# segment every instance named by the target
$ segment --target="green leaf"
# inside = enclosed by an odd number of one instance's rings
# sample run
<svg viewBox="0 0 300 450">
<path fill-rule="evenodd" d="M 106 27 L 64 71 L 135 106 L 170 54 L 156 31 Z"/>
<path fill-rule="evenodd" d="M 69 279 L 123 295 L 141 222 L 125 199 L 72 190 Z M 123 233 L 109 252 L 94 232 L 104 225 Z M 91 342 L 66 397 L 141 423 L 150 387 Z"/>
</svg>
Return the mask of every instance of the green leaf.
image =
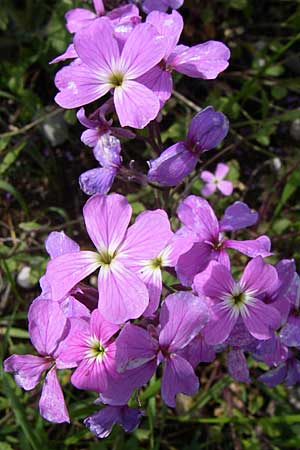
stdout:
<svg viewBox="0 0 300 450">
<path fill-rule="evenodd" d="M 15 161 L 26 144 L 26 141 L 20 142 L 17 146 L 10 150 L 8 152 L 5 156 L 0 164 L 0 175 L 3 175 L 6 171 Z"/>
<path fill-rule="evenodd" d="M 286 184 L 284 188 L 280 199 L 275 210 L 274 214 L 274 218 L 278 216 L 285 204 L 300 186 L 300 173 L 299 168 L 298 168 L 293 171 L 293 172 L 288 179 Z"/>
<path fill-rule="evenodd" d="M 13 195 L 16 199 L 22 208 L 24 212 L 28 215 L 29 212 L 28 207 L 23 197 L 17 189 L 15 188 L 9 183 L 5 181 L 0 179 L 0 189 L 4 190 L 9 193 Z"/>
<path fill-rule="evenodd" d="M 42 447 L 35 434 L 32 429 L 32 427 L 29 423 L 27 419 L 25 411 L 16 394 L 11 384 L 11 380 L 9 375 L 2 373 L 3 381 L 3 389 L 11 404 L 11 409 L 15 415 L 16 421 L 22 430 L 28 442 L 33 450 L 40 450 Z"/>
</svg>

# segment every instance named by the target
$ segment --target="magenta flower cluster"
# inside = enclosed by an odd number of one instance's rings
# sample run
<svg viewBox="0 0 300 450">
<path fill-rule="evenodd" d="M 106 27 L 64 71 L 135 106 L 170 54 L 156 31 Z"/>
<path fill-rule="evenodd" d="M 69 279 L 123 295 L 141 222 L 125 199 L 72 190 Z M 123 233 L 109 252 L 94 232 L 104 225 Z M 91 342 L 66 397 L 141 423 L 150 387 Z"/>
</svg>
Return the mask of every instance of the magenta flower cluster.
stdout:
<svg viewBox="0 0 300 450">
<path fill-rule="evenodd" d="M 77 389 L 94 391 L 103 407 L 83 422 L 99 439 L 108 436 L 114 424 L 119 423 L 127 432 L 135 429 L 145 413 L 138 407 L 131 407 L 140 392 L 161 366 L 161 399 L 169 407 L 175 407 L 177 394 L 195 395 L 199 389 L 200 364 L 213 362 L 220 352 L 226 355 L 228 371 L 239 382 L 251 383 L 246 354 L 269 365 L 271 369 L 259 377 L 268 387 L 283 383 L 290 385 L 300 382 L 300 363 L 294 350 L 300 348 L 300 283 L 293 260 L 283 260 L 274 266 L 263 259 L 271 255 L 271 240 L 264 235 L 248 240 L 234 239 L 232 234 L 258 223 L 258 214 L 238 200 L 226 209 L 222 218 L 218 219 L 211 205 L 202 197 L 190 194 L 180 202 L 175 219 L 161 209 L 145 210 L 132 220 L 132 209 L 126 197 L 116 193 L 108 194 L 116 178 L 130 169 L 124 167 L 121 152 L 121 140 L 134 139 L 142 128 L 156 126 L 160 111 L 172 94 L 172 71 L 196 78 L 213 79 L 228 66 L 230 52 L 222 42 L 210 41 L 191 47 L 179 43 L 184 21 L 176 10 L 184 2 L 171 0 L 142 1 L 143 12 L 149 13 L 144 22 L 136 5 L 129 4 L 107 12 L 101 0 L 94 0 L 95 11 L 77 8 L 66 13 L 67 30 L 75 36 L 66 51 L 52 62 L 72 59 L 71 63 L 58 71 L 54 81 L 59 91 L 54 100 L 63 108 L 80 108 L 77 113 L 78 120 L 86 129 L 80 139 L 92 149 L 99 166 L 80 175 L 80 187 L 90 196 L 83 208 L 85 227 L 91 241 L 89 248 L 82 248 L 62 232 L 52 232 L 45 242 L 50 259 L 45 274 L 40 280 L 41 294 L 31 304 L 28 315 L 29 333 L 36 355 L 13 355 L 5 360 L 4 369 L 14 374 L 17 384 L 26 390 L 32 390 L 43 380 L 39 408 L 41 416 L 52 423 L 70 422 L 70 418 L 58 374 L 61 369 L 70 371 L 70 383 Z M 225 115 L 208 105 L 192 119 L 185 139 L 156 154 L 149 162 L 149 174 L 140 174 L 141 183 L 158 183 L 160 188 L 176 186 L 197 167 L 200 154 L 218 146 L 228 133 L 229 124 Z M 202 171 L 200 175 L 205 184 L 201 193 L 207 197 L 219 189 L 224 195 L 231 196 L 233 185 L 224 179 L 230 168 L 221 162 L 214 173 Z M 239 277 L 233 276 L 230 257 L 232 251 L 249 259 Z M 178 278 L 172 288 L 163 285 L 165 274 Z M 104 97 L 88 116 L 83 107 Z M 97 285 L 90 286 L 91 274 L 97 275 Z M 113 118 L 117 117 L 120 126 L 113 126 Z M 172 218 L 178 225 L 175 229 L 170 225 Z"/>
</svg>

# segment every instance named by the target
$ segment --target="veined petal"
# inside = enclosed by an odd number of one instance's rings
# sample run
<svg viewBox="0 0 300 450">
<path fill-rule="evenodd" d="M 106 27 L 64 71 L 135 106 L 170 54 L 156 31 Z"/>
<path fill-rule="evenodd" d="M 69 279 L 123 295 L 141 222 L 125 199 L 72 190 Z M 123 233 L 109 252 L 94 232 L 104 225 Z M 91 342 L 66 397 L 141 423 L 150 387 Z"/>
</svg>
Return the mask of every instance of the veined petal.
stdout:
<svg viewBox="0 0 300 450">
<path fill-rule="evenodd" d="M 125 80 L 121 86 L 115 88 L 114 93 L 114 103 L 119 120 L 122 127 L 129 126 L 140 129 L 145 127 L 150 121 L 155 119 L 160 109 L 160 104 L 156 95 L 149 89 L 141 83 L 131 80 Z"/>
<path fill-rule="evenodd" d="M 116 174 L 117 170 L 114 168 L 105 168 L 99 167 L 87 171 L 81 174 L 79 179 L 80 189 L 88 195 L 92 195 L 97 193 L 102 194 L 107 194 L 109 191 L 114 181 Z"/>
<path fill-rule="evenodd" d="M 116 359 L 118 372 L 122 373 L 139 367 L 156 358 L 158 350 L 158 341 L 152 337 L 148 331 L 136 325 L 127 323 L 121 331 L 120 334 L 116 340 Z"/>
<path fill-rule="evenodd" d="M 35 388 L 40 381 L 42 373 L 51 367 L 52 363 L 51 361 L 44 358 L 32 355 L 12 355 L 4 361 L 4 371 L 13 373 L 16 383 L 25 390 L 31 390 Z"/>
<path fill-rule="evenodd" d="M 37 299 L 31 304 L 28 315 L 29 327 L 29 332 L 32 343 L 38 352 L 43 355 L 53 355 L 59 343 L 63 336 L 67 322 L 67 320 L 58 302 L 49 300 Z"/>
<path fill-rule="evenodd" d="M 223 246 L 227 248 L 232 248 L 252 258 L 259 256 L 264 257 L 270 256 L 272 253 L 270 252 L 271 246 L 270 239 L 266 236 L 261 236 L 254 240 L 246 240 L 242 241 L 236 240 L 231 240 L 227 239 L 223 242 Z"/>
<path fill-rule="evenodd" d="M 264 262 L 261 256 L 257 256 L 248 263 L 246 267 L 240 280 L 241 287 L 242 285 L 245 290 L 254 291 L 256 296 L 263 294 L 270 296 L 277 290 L 280 284 L 277 272 L 275 267 L 270 264 Z"/>
<path fill-rule="evenodd" d="M 63 254 L 68 253 L 78 252 L 80 249 L 79 245 L 65 234 L 64 231 L 58 232 L 55 231 L 50 233 L 45 242 L 45 246 L 46 250 L 52 259 Z"/>
<path fill-rule="evenodd" d="M 124 196 L 115 193 L 107 196 L 105 195 L 96 194 L 87 201 L 83 209 L 83 213 L 87 231 L 98 252 L 108 252 L 112 256 L 123 240 L 127 228 L 132 214 L 132 209 L 127 200 Z"/>
<path fill-rule="evenodd" d="M 227 68 L 229 64 L 230 52 L 229 48 L 221 42 L 212 40 L 195 46 L 174 55 L 170 62 L 171 66 L 177 71 L 191 77 L 206 79 L 215 79 L 219 74 Z"/>
<path fill-rule="evenodd" d="M 72 376 L 71 379 L 72 384 L 79 389 L 90 390 L 95 391 L 99 393 L 107 389 L 110 377 L 113 376 L 116 371 L 114 358 L 115 352 L 115 344 L 113 343 L 106 348 L 106 351 L 102 359 L 95 358 L 93 359 L 86 358 L 82 360 Z"/>
<path fill-rule="evenodd" d="M 88 65 L 81 63 L 83 64 L 72 64 L 62 69 L 57 75 L 57 79 L 60 79 L 58 75 L 63 70 L 63 75 L 67 85 L 62 85 L 56 82 L 56 84 L 60 91 L 55 97 L 55 100 L 58 105 L 66 109 L 70 109 L 82 106 L 90 103 L 102 97 L 110 90 L 111 86 L 106 81 L 103 75 L 92 69 Z"/>
<path fill-rule="evenodd" d="M 192 229 L 198 235 L 201 240 L 214 242 L 219 236 L 219 226 L 218 221 L 214 212 L 212 208 L 209 203 L 205 199 L 198 197 L 194 195 L 189 195 L 186 199 L 182 201 L 178 208 L 177 213 L 182 223 Z"/>
<path fill-rule="evenodd" d="M 119 330 L 119 326 L 108 321 L 103 318 L 98 310 L 95 310 L 92 312 L 90 326 L 91 331 L 91 335 L 93 335 L 97 337 L 103 344 L 107 343 L 114 334 Z"/>
<path fill-rule="evenodd" d="M 234 327 L 238 319 L 239 315 L 234 313 L 233 309 L 226 307 L 223 302 L 213 305 L 212 310 L 214 316 L 204 328 L 203 333 L 205 340 L 209 345 L 215 345 L 220 344 L 226 341 Z"/>
<path fill-rule="evenodd" d="M 46 273 L 47 281 L 50 283 L 52 291 L 52 299 L 57 301 L 62 299 L 75 285 L 92 273 L 99 267 L 100 267 L 99 256 L 96 252 L 86 251 L 81 251 L 77 252 L 64 254 L 55 258 L 48 263 Z"/>
<path fill-rule="evenodd" d="M 143 315 L 147 317 L 152 315 L 157 309 L 159 305 L 162 289 L 162 275 L 160 267 L 154 268 L 146 266 L 147 267 L 143 268 L 138 272 L 140 277 L 145 284 L 148 290 L 149 296 L 149 303 L 146 309 L 143 314 Z"/>
<path fill-rule="evenodd" d="M 225 294 L 231 294 L 233 287 L 235 283 L 230 272 L 228 268 L 221 264 L 215 261 L 211 261 L 205 270 L 195 276 L 193 284 L 198 294 L 199 295 L 203 295 L 219 301 L 223 299 Z"/>
<path fill-rule="evenodd" d="M 94 71 L 103 82 L 108 82 L 111 74 L 119 68 L 118 63 L 120 57 L 120 53 L 117 41 L 113 35 L 113 28 L 108 18 L 99 18 L 93 21 L 91 25 L 87 28 L 82 29 L 76 33 L 74 40 L 74 46 L 81 60 Z M 102 39 L 98 39 L 100 35 Z"/>
<path fill-rule="evenodd" d="M 171 73 L 162 69 L 157 65 L 141 76 L 137 78 L 138 82 L 144 85 L 152 91 L 156 95 L 157 95 L 160 101 L 161 108 L 165 102 L 170 98 L 172 92 L 173 84 L 172 77 Z"/>
<path fill-rule="evenodd" d="M 231 205 L 226 209 L 223 217 L 220 222 L 220 231 L 233 231 L 245 228 L 251 226 L 257 222 L 258 218 L 258 213 L 250 209 L 247 204 L 242 202 L 238 201 Z"/>
<path fill-rule="evenodd" d="M 96 17 L 95 13 L 87 9 L 81 8 L 74 8 L 76 9 L 69 10 L 65 15 L 66 22 L 66 26 L 67 30 L 71 33 L 75 33 L 84 27 L 89 26 Z"/>
<path fill-rule="evenodd" d="M 129 227 L 124 240 L 118 251 L 118 258 L 128 267 L 135 267 L 139 261 L 145 261 L 150 260 L 158 256 L 172 236 L 173 235 L 168 217 L 165 211 L 160 209 L 152 211 L 145 211 L 139 214 L 136 219 L 134 224 Z"/>
<path fill-rule="evenodd" d="M 149 301 L 149 295 L 146 287 L 142 280 L 132 271 L 128 270 L 121 262 L 115 260 L 108 266 L 103 266 L 100 271 L 98 280 L 99 298 L 99 310 L 106 320 L 119 324 L 125 322 L 130 319 L 134 319 L 140 317 L 148 305 Z"/>
<path fill-rule="evenodd" d="M 121 56 L 119 69 L 126 74 L 126 79 L 135 79 L 144 74 L 158 63 L 163 58 L 165 51 L 165 46 L 164 37 L 158 34 L 154 27 L 151 24 L 143 23 L 136 26 L 131 33 L 126 41 Z"/>
<path fill-rule="evenodd" d="M 272 330 L 276 330 L 279 325 L 281 320 L 280 313 L 272 305 L 268 305 L 257 299 L 252 303 L 246 306 L 246 310 L 242 314 L 242 318 L 246 327 L 252 336 L 259 340 L 263 340 L 268 339 L 272 337 Z"/>
<path fill-rule="evenodd" d="M 176 268 L 176 272 L 179 279 L 181 283 L 185 286 L 191 286 L 193 282 L 196 275 L 204 270 L 213 258 L 213 252 L 212 248 L 208 244 L 200 242 L 192 245 L 191 249 L 184 254 L 180 256 L 177 262 Z"/>
<path fill-rule="evenodd" d="M 45 419 L 51 422 L 57 423 L 70 422 L 69 415 L 66 406 L 62 390 L 58 380 L 55 367 L 53 367 L 48 373 L 45 379 L 41 397 L 39 403 L 39 408 L 41 416 Z"/>
<path fill-rule="evenodd" d="M 148 173 L 148 179 L 159 183 L 164 186 L 174 186 L 178 184 L 190 173 L 194 170 L 198 160 L 197 156 L 188 150 L 184 142 L 178 142 L 167 149 L 156 159 L 149 161 L 150 169 Z"/>
<path fill-rule="evenodd" d="M 152 24 L 160 35 L 163 36 L 166 41 L 165 47 L 165 53 L 164 57 L 167 58 L 173 50 L 178 42 L 183 29 L 183 21 L 182 17 L 178 12 L 174 11 L 170 14 L 165 13 L 157 11 L 153 11 L 146 17 L 146 23 Z"/>
<path fill-rule="evenodd" d="M 273 387 L 284 382 L 288 372 L 288 368 L 286 363 L 285 363 L 275 368 L 270 370 L 259 377 L 258 376 L 258 381 L 259 381 L 265 384 L 269 387 Z"/>
<path fill-rule="evenodd" d="M 231 376 L 236 380 L 240 382 L 247 383 L 251 382 L 250 381 L 249 370 L 247 365 L 247 361 L 243 351 L 240 349 L 232 349 L 229 353 L 227 359 L 228 370 Z"/>
<path fill-rule="evenodd" d="M 161 347 L 168 348 L 168 352 L 174 352 L 185 347 L 200 331 L 207 322 L 209 318 L 208 308 L 202 299 L 186 292 L 182 292 L 170 295 L 165 300 L 161 308 L 160 317 L 161 331 L 159 337 L 159 342 Z"/>
<path fill-rule="evenodd" d="M 165 360 L 165 364 L 162 379 L 161 394 L 164 401 L 169 407 L 176 407 L 176 395 L 179 393 L 183 393 L 187 395 L 195 395 L 199 388 L 199 382 L 190 363 L 180 356 L 176 354 L 173 354 Z"/>
</svg>

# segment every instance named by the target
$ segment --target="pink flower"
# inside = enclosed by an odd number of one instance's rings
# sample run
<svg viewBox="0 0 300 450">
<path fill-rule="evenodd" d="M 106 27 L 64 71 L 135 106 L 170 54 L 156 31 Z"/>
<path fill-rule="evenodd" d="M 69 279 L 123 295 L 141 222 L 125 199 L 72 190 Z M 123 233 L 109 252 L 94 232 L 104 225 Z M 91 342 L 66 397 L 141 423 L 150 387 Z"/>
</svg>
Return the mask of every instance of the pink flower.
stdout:
<svg viewBox="0 0 300 450">
<path fill-rule="evenodd" d="M 76 33 L 74 40 L 75 49 L 80 59 L 60 70 L 56 77 L 56 85 L 60 91 L 55 98 L 56 102 L 61 106 L 68 109 L 88 104 L 102 97 L 109 91 L 113 90 L 114 103 L 121 126 L 131 126 L 137 128 L 143 128 L 158 115 L 160 105 L 157 96 L 148 88 L 142 84 L 137 79 L 157 64 L 163 57 L 165 46 L 163 37 L 158 34 L 153 26 L 149 24 L 140 24 L 135 27 L 128 37 L 122 50 L 120 50 L 119 44 L 114 34 L 114 30 L 109 20 L 105 18 L 101 18 L 94 21 L 89 27 L 81 29 Z"/>
<path fill-rule="evenodd" d="M 39 404 L 40 413 L 42 417 L 49 421 L 57 423 L 69 422 L 69 416 L 65 403 L 63 393 L 58 380 L 56 372 L 56 368 L 61 368 L 74 367 L 74 361 L 69 360 L 69 364 L 63 363 L 60 358 L 61 343 L 67 334 L 68 330 L 68 322 L 58 303 L 48 300 L 38 299 L 32 303 L 28 314 L 29 326 L 29 332 L 32 344 L 41 356 L 27 355 L 13 355 L 4 361 L 4 371 L 14 373 L 16 382 L 20 386 L 26 390 L 32 390 L 37 386 L 41 379 L 43 372 L 47 371 Z"/>
<path fill-rule="evenodd" d="M 224 180 L 229 171 L 229 166 L 223 163 L 219 163 L 214 174 L 212 172 L 206 171 L 201 172 L 200 177 L 206 184 L 204 186 L 201 190 L 202 195 L 207 196 L 211 195 L 218 189 L 223 195 L 227 196 L 231 195 L 233 190 L 233 186 L 232 182 Z"/>
<path fill-rule="evenodd" d="M 140 214 L 133 225 L 127 229 L 131 216 L 132 210 L 126 198 L 118 194 L 112 194 L 108 196 L 97 194 L 88 200 L 83 210 L 87 231 L 98 252 L 84 251 L 64 254 L 53 259 L 48 264 L 46 277 L 51 286 L 53 299 L 58 300 L 64 297 L 71 288 L 100 267 L 98 280 L 99 298 L 99 310 L 106 320 L 115 323 L 121 323 L 139 317 L 147 308 L 149 301 L 149 296 L 147 288 L 137 272 L 142 261 L 154 259 L 167 243 L 171 233 L 170 225 L 167 215 L 163 210 L 147 211 Z"/>
</svg>

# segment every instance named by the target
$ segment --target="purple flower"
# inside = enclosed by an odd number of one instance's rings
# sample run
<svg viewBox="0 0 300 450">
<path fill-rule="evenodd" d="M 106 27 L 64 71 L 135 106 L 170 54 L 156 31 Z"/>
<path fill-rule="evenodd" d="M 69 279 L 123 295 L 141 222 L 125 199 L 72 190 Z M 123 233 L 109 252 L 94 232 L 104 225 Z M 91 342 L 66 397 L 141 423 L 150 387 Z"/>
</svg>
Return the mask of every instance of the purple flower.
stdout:
<svg viewBox="0 0 300 450">
<path fill-rule="evenodd" d="M 227 365 L 229 373 L 233 378 L 240 382 L 246 383 L 250 382 L 249 370 L 247 365 L 247 361 L 243 351 L 238 348 L 234 348 L 229 351 L 227 358 Z"/>
<path fill-rule="evenodd" d="M 110 378 L 117 375 L 115 363 L 115 342 L 111 339 L 115 333 L 119 330 L 119 326 L 106 321 L 100 314 L 98 310 L 94 310 L 91 315 L 90 322 L 80 319 L 75 319 L 71 320 L 71 330 L 61 349 L 60 357 L 65 363 L 76 362 L 78 366 L 71 378 L 72 384 L 79 389 L 93 390 L 97 392 L 101 392 L 106 390 L 108 386 Z"/>
<path fill-rule="evenodd" d="M 224 180 L 229 171 L 229 166 L 220 162 L 217 166 L 215 173 L 207 171 L 201 171 L 200 178 L 206 183 L 201 190 L 202 195 L 207 196 L 211 195 L 218 189 L 223 195 L 228 196 L 232 194 L 233 189 L 233 185 L 231 181 Z"/>
<path fill-rule="evenodd" d="M 265 304 L 261 299 L 266 295 L 270 295 L 278 288 L 279 282 L 277 272 L 275 268 L 269 264 L 265 263 L 261 257 L 256 257 L 248 263 L 239 282 L 234 281 L 230 272 L 227 267 L 212 260 L 206 269 L 195 277 L 194 282 L 194 287 L 199 295 L 208 297 L 213 303 L 211 307 L 212 318 L 203 331 L 205 339 L 208 344 L 215 345 L 224 342 L 230 335 L 239 318 L 241 318 L 246 328 L 253 337 L 259 340 L 265 340 L 271 338 L 272 334 L 272 330 L 276 330 L 281 320 L 280 313 L 273 306 Z"/>
<path fill-rule="evenodd" d="M 109 436 L 111 432 L 114 425 L 118 423 L 122 426 L 125 432 L 131 432 L 135 430 L 139 425 L 141 418 L 144 414 L 140 409 L 135 408 L 131 408 L 126 405 L 121 406 L 109 406 L 105 407 L 98 412 L 87 418 L 84 421 L 85 426 L 93 433 L 99 438 L 104 438 Z"/>
<path fill-rule="evenodd" d="M 105 133 L 97 141 L 97 143 L 94 149 L 94 155 L 96 159 L 102 167 L 89 170 L 81 174 L 79 181 L 81 189 L 88 195 L 92 195 L 96 193 L 105 194 L 109 191 L 114 181 L 114 179 L 120 168 L 121 164 L 121 148 L 120 141 L 109 133 Z"/>
<path fill-rule="evenodd" d="M 142 3 L 142 7 L 143 11 L 147 14 L 151 12 L 156 10 L 157 11 L 166 12 L 169 8 L 172 9 L 178 9 L 183 5 L 184 1 L 185 0 L 143 0 Z"/>
<path fill-rule="evenodd" d="M 300 384 L 300 362 L 298 358 L 296 358 L 294 354 L 290 352 L 287 360 L 274 369 L 272 369 L 260 376 L 258 379 L 269 387 L 273 387 L 279 384 L 283 383 L 287 386 L 292 386 L 296 384 Z"/>
<path fill-rule="evenodd" d="M 184 200 L 179 206 L 177 213 L 184 226 L 179 232 L 180 235 L 190 236 L 194 243 L 190 250 L 179 258 L 176 268 L 177 275 L 183 285 L 190 286 L 196 274 L 204 270 L 211 260 L 216 260 L 221 263 L 230 268 L 230 261 L 227 252 L 227 248 L 233 248 L 250 257 L 260 256 L 265 257 L 270 255 L 270 239 L 266 236 L 262 236 L 254 240 L 247 240 L 241 241 L 228 239 L 223 236 L 223 231 L 233 231 L 253 225 L 258 219 L 258 214 L 252 211 L 245 203 L 237 202 L 227 208 L 223 218 L 219 222 L 213 210 L 207 201 L 203 198 L 192 195 Z"/>
<path fill-rule="evenodd" d="M 127 125 L 137 128 L 143 128 L 156 117 L 159 111 L 159 101 L 152 91 L 136 79 L 156 65 L 161 59 L 164 53 L 164 40 L 162 36 L 158 35 L 153 26 L 149 24 L 138 24 L 130 34 L 121 52 L 117 40 L 114 35 L 114 30 L 108 19 L 102 18 L 94 21 L 89 27 L 81 29 L 75 34 L 74 45 L 80 61 L 63 68 L 58 72 L 55 82 L 60 91 L 55 98 L 56 102 L 65 109 L 73 108 L 88 104 L 102 97 L 109 91 L 113 90 L 114 105 L 122 127 Z"/>
<path fill-rule="evenodd" d="M 143 260 L 138 263 L 137 270 L 141 278 L 147 287 L 149 292 L 149 304 L 143 314 L 145 316 L 151 316 L 157 309 L 159 305 L 162 288 L 162 269 L 166 267 L 175 267 L 180 256 L 188 251 L 192 244 L 189 238 L 177 236 L 170 230 L 169 238 L 167 244 L 160 249 L 155 257 L 150 260 Z"/>
<path fill-rule="evenodd" d="M 131 216 L 132 210 L 126 198 L 118 194 L 113 194 L 106 196 L 96 194 L 88 200 L 84 207 L 83 212 L 87 230 L 98 252 L 84 251 L 64 254 L 50 261 L 47 268 L 46 276 L 51 286 L 53 299 L 58 300 L 64 297 L 71 288 L 100 267 L 98 279 L 99 299 L 99 309 L 104 318 L 114 323 L 122 323 L 129 319 L 139 317 L 145 310 L 149 302 L 149 296 L 146 286 L 136 272 L 141 260 L 152 260 L 166 244 L 170 235 L 170 224 L 166 213 L 161 210 L 143 212 L 137 218 L 134 224 L 127 230 Z"/>
<path fill-rule="evenodd" d="M 159 336 L 135 325 L 127 324 L 121 332 L 116 342 L 117 350 L 116 355 L 120 372 L 126 370 L 125 374 L 130 378 L 131 371 L 139 367 L 148 374 L 149 380 L 156 369 L 157 363 L 162 362 L 164 367 L 162 378 L 161 394 L 164 401 L 168 406 L 174 407 L 176 402 L 176 395 L 180 392 L 190 395 L 195 394 L 200 386 L 192 365 L 188 360 L 185 351 L 190 342 L 197 336 L 209 318 L 205 302 L 189 293 L 180 292 L 167 297 L 162 305 L 160 316 Z"/>
<path fill-rule="evenodd" d="M 74 367 L 74 361 L 67 364 L 63 363 L 60 357 L 60 351 L 61 345 L 68 332 L 69 324 L 58 303 L 48 300 L 38 299 L 32 303 L 28 314 L 29 326 L 29 332 L 32 344 L 41 356 L 27 355 L 13 355 L 4 361 L 4 371 L 13 373 L 17 384 L 26 390 L 32 390 L 37 386 L 41 379 L 43 372 L 47 371 L 39 404 L 40 413 L 42 417 L 49 421 L 59 423 L 70 421 L 63 394 L 56 373 L 56 368 L 61 368 Z"/>
<path fill-rule="evenodd" d="M 98 298 L 98 294 L 97 290 L 81 283 L 70 290 L 60 301 L 60 306 L 62 310 L 67 318 L 74 317 L 85 317 L 89 316 L 89 312 L 97 307 Z M 63 231 L 59 232 L 54 232 L 50 233 L 45 242 L 46 250 L 52 260 L 53 259 L 66 253 L 70 254 L 81 251 L 78 244 L 67 236 Z M 39 299 L 53 300 L 52 296 L 51 287 L 45 275 L 40 280 L 42 292 Z"/>
<path fill-rule="evenodd" d="M 179 142 L 165 150 L 158 158 L 149 162 L 150 169 L 148 173 L 148 179 L 159 183 L 166 186 L 174 186 L 182 181 L 184 177 L 188 175 L 195 168 L 200 154 L 215 147 L 224 139 L 228 132 L 229 125 L 226 116 L 220 112 L 215 112 L 214 108 L 209 106 L 197 114 L 191 122 L 186 141 Z"/>
<path fill-rule="evenodd" d="M 163 12 L 153 11 L 147 17 L 146 22 L 153 25 L 166 42 L 165 52 L 162 59 L 159 64 L 143 75 L 140 79 L 143 83 L 157 94 L 162 104 L 170 97 L 172 90 L 172 71 L 174 70 L 191 77 L 206 79 L 213 79 L 217 77 L 219 73 L 227 68 L 230 56 L 230 52 L 227 46 L 220 42 L 216 41 L 209 41 L 205 43 L 191 47 L 183 45 L 177 45 L 183 28 L 183 20 L 180 14 L 173 10 L 171 15 Z"/>
<path fill-rule="evenodd" d="M 91 11 L 84 8 L 76 8 L 71 10 L 67 12 L 65 16 L 66 20 L 66 26 L 67 30 L 71 33 L 76 33 L 81 29 L 90 26 L 94 20 L 100 17 L 105 15 L 111 22 L 114 27 L 117 27 L 121 25 L 126 27 L 130 21 L 135 22 L 136 20 L 140 20 L 139 12 L 138 8 L 134 5 L 125 5 L 117 8 L 105 14 L 104 6 L 102 0 L 94 0 L 93 3 L 94 3 L 95 13 Z"/>
</svg>

